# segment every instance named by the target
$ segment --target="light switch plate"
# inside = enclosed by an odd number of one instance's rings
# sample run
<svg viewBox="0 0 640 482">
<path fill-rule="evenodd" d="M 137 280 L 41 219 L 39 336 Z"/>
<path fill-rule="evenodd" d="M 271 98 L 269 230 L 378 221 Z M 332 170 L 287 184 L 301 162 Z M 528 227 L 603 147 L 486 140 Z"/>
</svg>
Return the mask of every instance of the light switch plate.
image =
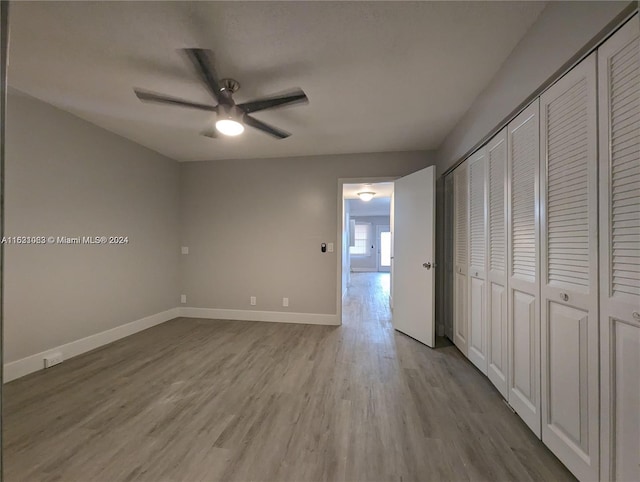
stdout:
<svg viewBox="0 0 640 482">
<path fill-rule="evenodd" d="M 181 254 L 185 255 L 189 254 L 189 248 L 184 246 L 182 247 L 181 248 Z"/>
<path fill-rule="evenodd" d="M 328 243 L 327 248 L 328 246 L 328 252 L 334 252 L 334 243 Z"/>
</svg>

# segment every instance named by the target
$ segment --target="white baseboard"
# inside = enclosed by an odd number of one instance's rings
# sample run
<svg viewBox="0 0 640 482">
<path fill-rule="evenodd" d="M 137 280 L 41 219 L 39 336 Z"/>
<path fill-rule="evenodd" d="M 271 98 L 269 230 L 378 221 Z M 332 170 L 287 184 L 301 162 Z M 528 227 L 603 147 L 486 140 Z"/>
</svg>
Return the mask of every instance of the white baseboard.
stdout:
<svg viewBox="0 0 640 482">
<path fill-rule="evenodd" d="M 44 369 L 44 357 L 57 352 L 62 353 L 65 360 L 87 352 L 125 337 L 181 316 L 194 318 L 274 322 L 326 325 L 339 325 L 336 314 L 297 313 L 264 311 L 217 309 L 181 307 L 161 312 L 69 343 L 51 348 L 47 350 L 9 363 L 4 364 L 4 382 L 6 383 L 37 371 Z"/>
<path fill-rule="evenodd" d="M 360 272 L 377 272 L 377 269 L 375 268 L 351 268 L 351 272 L 355 272 L 353 273 Z"/>
<path fill-rule="evenodd" d="M 181 317 L 221 320 L 253 321 L 274 322 L 325 325 L 340 325 L 336 314 L 297 313 L 289 312 L 243 310 L 205 308 L 183 307 L 178 309 Z"/>
<path fill-rule="evenodd" d="M 8 382 L 44 368 L 44 357 L 54 352 L 61 352 L 64 359 L 68 359 L 154 326 L 170 320 L 179 317 L 179 308 L 174 308 L 169 310 L 145 317 L 135 321 L 59 346 L 50 349 L 9 363 L 4 364 L 4 383 Z"/>
</svg>

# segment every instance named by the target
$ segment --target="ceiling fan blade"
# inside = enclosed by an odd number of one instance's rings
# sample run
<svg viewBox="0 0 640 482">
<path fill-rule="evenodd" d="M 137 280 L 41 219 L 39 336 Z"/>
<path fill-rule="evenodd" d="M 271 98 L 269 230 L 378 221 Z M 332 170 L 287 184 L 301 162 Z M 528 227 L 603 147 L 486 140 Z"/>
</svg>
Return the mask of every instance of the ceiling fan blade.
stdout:
<svg viewBox="0 0 640 482">
<path fill-rule="evenodd" d="M 279 139 L 283 139 L 288 137 L 292 134 L 265 123 L 245 114 L 243 117 L 243 122 L 247 125 L 262 131 L 267 134 Z"/>
<path fill-rule="evenodd" d="M 230 99 L 229 95 L 222 91 L 220 81 L 214 67 L 213 56 L 213 52 L 205 49 L 189 48 L 191 49 L 184 49 L 185 53 L 194 66 L 198 74 L 205 85 L 216 101 L 224 104 L 228 104 Z"/>
<path fill-rule="evenodd" d="M 217 111 L 217 107 L 189 101 L 174 97 L 138 89 L 134 89 L 135 94 L 141 101 L 172 105 L 178 106 L 198 109 L 213 112 Z"/>
<path fill-rule="evenodd" d="M 249 113 L 290 105 L 299 104 L 305 104 L 309 102 L 308 98 L 302 89 L 298 88 L 290 92 L 269 97 L 259 99 L 243 103 L 238 105 L 244 112 Z"/>
</svg>

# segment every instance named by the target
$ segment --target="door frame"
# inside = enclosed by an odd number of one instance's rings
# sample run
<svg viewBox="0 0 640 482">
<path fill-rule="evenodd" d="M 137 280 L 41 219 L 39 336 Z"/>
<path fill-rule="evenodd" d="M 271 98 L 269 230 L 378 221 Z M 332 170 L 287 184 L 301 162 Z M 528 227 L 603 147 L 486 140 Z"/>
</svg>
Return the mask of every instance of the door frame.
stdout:
<svg viewBox="0 0 640 482">
<path fill-rule="evenodd" d="M 390 232 L 390 225 L 376 225 L 376 266 L 377 272 L 391 272 L 391 265 L 389 265 L 388 270 L 381 270 L 382 267 L 381 262 L 381 232 Z M 386 227 L 388 229 L 382 229 Z"/>
<path fill-rule="evenodd" d="M 342 325 L 342 314 L 343 286 L 342 282 L 343 244 L 342 242 L 344 229 L 349 227 L 343 227 L 345 212 L 345 207 L 343 191 L 344 184 L 373 184 L 387 182 L 393 182 L 403 176 L 384 176 L 382 177 L 368 177 L 346 178 L 339 178 L 337 184 L 337 213 L 336 224 L 337 230 L 336 239 L 336 255 L 337 277 L 336 302 L 336 320 L 338 325 Z"/>
</svg>

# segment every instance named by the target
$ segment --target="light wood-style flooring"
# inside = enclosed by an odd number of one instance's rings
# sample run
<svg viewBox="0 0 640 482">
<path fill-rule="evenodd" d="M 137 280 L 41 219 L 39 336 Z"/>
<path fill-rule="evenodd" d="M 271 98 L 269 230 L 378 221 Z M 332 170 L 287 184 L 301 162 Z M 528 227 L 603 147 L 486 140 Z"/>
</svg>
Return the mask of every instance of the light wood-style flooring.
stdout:
<svg viewBox="0 0 640 482">
<path fill-rule="evenodd" d="M 489 481 L 572 480 L 572 476 L 512 412 L 487 380 L 452 346 L 442 340 L 442 347 L 432 350 L 392 329 L 388 304 L 388 274 L 354 273 L 341 327 L 250 322 L 177 319 L 5 385 L 4 464 L 6 481 L 105 481 L 376 481 L 485 480 Z"/>
</svg>

